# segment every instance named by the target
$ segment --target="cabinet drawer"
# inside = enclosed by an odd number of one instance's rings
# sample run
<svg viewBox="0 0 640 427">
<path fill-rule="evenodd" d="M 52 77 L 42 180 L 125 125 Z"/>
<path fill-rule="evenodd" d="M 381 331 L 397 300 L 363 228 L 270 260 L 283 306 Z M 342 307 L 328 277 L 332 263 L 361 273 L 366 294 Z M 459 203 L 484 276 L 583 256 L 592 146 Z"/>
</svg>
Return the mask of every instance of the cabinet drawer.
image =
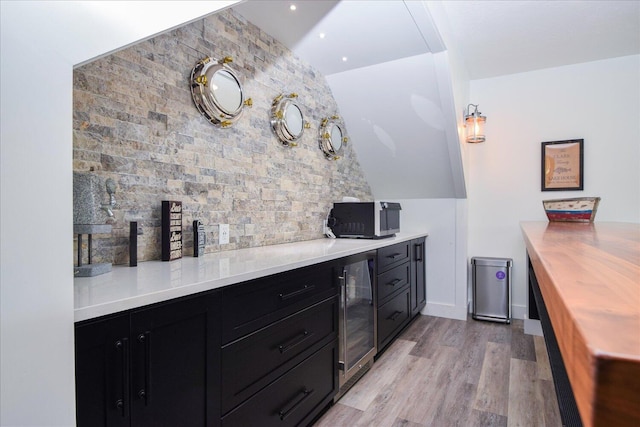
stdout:
<svg viewBox="0 0 640 427">
<path fill-rule="evenodd" d="M 250 281 L 223 289 L 222 342 L 227 343 L 318 302 L 338 294 L 338 283 L 334 276 L 332 267 L 334 263 L 329 262 Z"/>
<path fill-rule="evenodd" d="M 254 394 L 270 382 L 284 373 L 303 357 L 308 356 L 325 344 L 337 338 L 338 298 L 334 297 L 294 315 L 288 317 L 222 348 L 222 382 L 221 387 L 223 399 L 221 410 L 225 413 Z"/>
<path fill-rule="evenodd" d="M 406 325 L 410 318 L 410 289 L 408 288 L 379 308 L 377 317 L 378 327 L 378 351 L 381 351 L 400 330 Z"/>
<path fill-rule="evenodd" d="M 405 263 L 393 268 L 390 270 L 379 275 L 377 282 L 377 296 L 378 306 L 384 303 L 386 298 L 395 293 L 410 283 L 411 271 L 411 266 L 409 262 L 405 262 Z"/>
<path fill-rule="evenodd" d="M 388 269 L 410 259 L 410 246 L 408 241 L 378 249 L 377 254 L 377 268 L 378 273 L 388 270 Z"/>
<path fill-rule="evenodd" d="M 337 390 L 337 377 L 335 368 L 337 364 L 337 340 L 324 347 L 295 367 L 244 403 L 222 418 L 222 427 L 234 427 L 259 426 L 263 427 L 276 426 L 280 427 L 307 424 L 325 406 L 330 402 Z"/>
</svg>

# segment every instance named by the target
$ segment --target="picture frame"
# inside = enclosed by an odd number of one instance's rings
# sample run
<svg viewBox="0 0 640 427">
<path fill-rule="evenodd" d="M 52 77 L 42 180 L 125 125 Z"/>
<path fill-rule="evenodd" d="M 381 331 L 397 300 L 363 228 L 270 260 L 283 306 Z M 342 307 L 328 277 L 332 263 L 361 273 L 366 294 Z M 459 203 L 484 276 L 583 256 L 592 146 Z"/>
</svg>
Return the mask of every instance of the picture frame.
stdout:
<svg viewBox="0 0 640 427">
<path fill-rule="evenodd" d="M 569 140 L 542 142 L 541 149 L 541 191 L 582 191 L 584 186 L 584 139 Z"/>
</svg>

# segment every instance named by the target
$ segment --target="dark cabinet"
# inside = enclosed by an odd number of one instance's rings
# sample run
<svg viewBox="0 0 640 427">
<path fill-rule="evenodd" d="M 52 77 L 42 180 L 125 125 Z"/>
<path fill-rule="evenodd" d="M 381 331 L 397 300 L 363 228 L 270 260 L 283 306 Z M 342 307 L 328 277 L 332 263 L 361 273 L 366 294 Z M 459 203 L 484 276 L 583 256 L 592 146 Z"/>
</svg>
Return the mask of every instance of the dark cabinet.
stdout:
<svg viewBox="0 0 640 427">
<path fill-rule="evenodd" d="M 383 349 L 390 344 L 403 328 L 407 325 L 411 318 L 410 305 L 410 289 L 406 286 L 400 293 L 389 300 L 378 308 L 378 347 Z"/>
<path fill-rule="evenodd" d="M 426 291 L 425 268 L 425 238 L 423 237 L 411 241 L 411 317 L 417 316 L 426 304 Z"/>
<path fill-rule="evenodd" d="M 93 427 L 200 426 L 282 426 L 309 425 L 333 400 L 340 386 L 339 366 L 359 368 L 358 348 L 387 347 L 424 304 L 424 239 L 391 245 L 372 251 L 268 276 L 214 290 L 75 324 L 75 336 L 77 425 Z M 340 319 L 346 331 L 357 339 L 339 341 Z M 366 335 L 361 333 L 364 319 L 368 326 Z M 353 363 L 340 352 L 354 356 Z"/>
<path fill-rule="evenodd" d="M 411 318 L 410 293 L 411 285 L 411 243 L 406 241 L 378 249 L 377 254 L 377 293 L 376 297 L 377 317 L 377 345 L 378 354 L 379 356 L 398 334 L 409 322 Z"/>
<path fill-rule="evenodd" d="M 275 426 L 283 427 L 287 426 L 308 425 L 319 412 L 331 401 L 337 390 L 337 376 L 333 374 L 337 364 L 337 341 L 334 340 L 307 358 L 226 415 L 222 420 L 222 427 L 235 427 L 258 426 L 264 427 Z"/>
<path fill-rule="evenodd" d="M 76 327 L 76 394 L 78 426 L 205 426 L 216 425 L 219 412 L 216 398 L 219 394 L 214 366 L 219 366 L 219 350 L 214 316 L 217 311 L 214 292 L 207 294 L 156 305 L 151 307 L 132 311 L 126 314 L 80 323 Z"/>
<path fill-rule="evenodd" d="M 223 426 L 283 426 L 306 425 L 331 402 L 338 389 L 338 336 L 339 284 L 333 274 L 340 261 L 335 260 L 281 273 L 223 288 L 222 293 L 221 389 L 222 393 L 221 420 Z"/>
<path fill-rule="evenodd" d="M 243 338 L 222 347 L 222 370 L 221 374 L 222 410 L 224 414 L 244 401 L 295 366 L 301 359 L 307 357 L 328 343 L 336 341 L 337 328 L 338 298 L 332 297 L 255 332 Z M 328 378 L 333 377 L 333 369 L 323 371 Z"/>
</svg>

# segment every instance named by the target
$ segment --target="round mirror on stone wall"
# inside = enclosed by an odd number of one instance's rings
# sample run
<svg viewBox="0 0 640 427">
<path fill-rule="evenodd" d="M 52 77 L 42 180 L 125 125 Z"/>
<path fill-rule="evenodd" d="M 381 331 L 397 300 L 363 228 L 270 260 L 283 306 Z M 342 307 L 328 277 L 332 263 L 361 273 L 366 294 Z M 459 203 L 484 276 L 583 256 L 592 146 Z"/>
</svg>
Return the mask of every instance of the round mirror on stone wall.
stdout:
<svg viewBox="0 0 640 427">
<path fill-rule="evenodd" d="M 323 119 L 320 126 L 319 135 L 319 146 L 328 160 L 337 160 L 341 157 L 344 146 L 348 141 L 343 123 L 339 116 L 335 115 L 328 118 Z"/>
<path fill-rule="evenodd" d="M 252 99 L 245 99 L 240 79 L 236 72 L 228 65 L 232 60 L 230 56 L 218 61 L 208 57 L 198 62 L 191 73 L 190 80 L 192 96 L 197 109 L 213 124 L 222 127 L 229 127 L 239 119 L 245 106 L 252 106 Z"/>
<path fill-rule="evenodd" d="M 295 92 L 287 95 L 282 94 L 275 98 L 272 103 L 270 123 L 274 132 L 283 145 L 292 147 L 297 145 L 296 141 L 302 137 L 305 128 L 309 128 L 309 124 L 304 119 L 302 111 L 295 101 L 298 96 Z"/>
</svg>

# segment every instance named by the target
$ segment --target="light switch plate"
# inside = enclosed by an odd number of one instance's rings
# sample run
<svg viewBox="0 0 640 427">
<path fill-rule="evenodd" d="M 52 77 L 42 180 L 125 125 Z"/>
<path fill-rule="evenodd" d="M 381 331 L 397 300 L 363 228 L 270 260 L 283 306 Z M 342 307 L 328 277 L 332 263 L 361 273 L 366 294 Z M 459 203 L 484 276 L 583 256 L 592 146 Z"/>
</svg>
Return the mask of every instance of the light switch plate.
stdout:
<svg viewBox="0 0 640 427">
<path fill-rule="evenodd" d="M 220 245 L 229 243 L 229 224 L 219 224 L 219 243 Z"/>
</svg>

